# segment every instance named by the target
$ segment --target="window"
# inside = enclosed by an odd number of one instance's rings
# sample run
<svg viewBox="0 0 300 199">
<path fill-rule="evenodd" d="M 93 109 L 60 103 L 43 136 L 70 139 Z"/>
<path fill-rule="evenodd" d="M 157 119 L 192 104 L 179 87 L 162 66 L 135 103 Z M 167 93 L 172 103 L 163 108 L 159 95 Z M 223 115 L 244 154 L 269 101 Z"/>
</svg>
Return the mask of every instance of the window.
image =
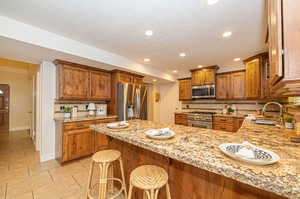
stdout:
<svg viewBox="0 0 300 199">
<path fill-rule="evenodd" d="M 5 93 L 1 90 L 0 89 L 0 94 L 4 94 Z"/>
</svg>

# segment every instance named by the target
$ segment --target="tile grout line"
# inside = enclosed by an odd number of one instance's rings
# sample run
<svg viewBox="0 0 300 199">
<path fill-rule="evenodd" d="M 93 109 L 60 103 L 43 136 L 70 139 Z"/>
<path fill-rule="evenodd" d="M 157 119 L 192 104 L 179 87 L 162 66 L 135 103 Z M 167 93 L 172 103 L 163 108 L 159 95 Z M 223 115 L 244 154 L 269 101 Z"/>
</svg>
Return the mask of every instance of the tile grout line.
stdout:
<svg viewBox="0 0 300 199">
<path fill-rule="evenodd" d="M 49 170 L 47 170 L 48 173 L 50 177 L 54 184 L 54 179 Z"/>
<path fill-rule="evenodd" d="M 83 188 L 78 182 L 74 176 L 72 175 L 71 175 L 73 179 L 80 188 Z"/>
</svg>

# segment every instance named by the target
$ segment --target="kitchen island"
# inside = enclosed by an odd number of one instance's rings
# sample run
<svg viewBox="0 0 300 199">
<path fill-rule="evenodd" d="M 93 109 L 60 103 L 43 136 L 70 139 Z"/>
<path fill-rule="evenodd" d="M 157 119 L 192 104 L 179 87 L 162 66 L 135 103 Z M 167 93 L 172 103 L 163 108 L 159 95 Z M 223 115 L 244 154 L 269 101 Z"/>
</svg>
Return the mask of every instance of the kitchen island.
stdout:
<svg viewBox="0 0 300 199">
<path fill-rule="evenodd" d="M 122 130 L 116 130 L 108 129 L 105 124 L 93 125 L 92 128 L 99 133 L 109 136 L 110 140 L 108 148 L 113 148 L 121 151 L 125 168 L 127 182 L 129 177 L 130 172 L 136 167 L 143 164 L 155 164 L 164 168 L 168 171 L 172 198 L 196 199 L 233 199 L 237 198 L 250 199 L 281 199 L 285 198 L 296 199 L 300 199 L 300 144 L 290 143 L 289 137 L 294 136 L 294 132 L 281 129 L 277 127 L 263 126 L 259 126 L 248 121 L 244 122 L 240 130 L 236 133 L 227 132 L 176 125 L 165 125 L 147 121 L 135 120 L 130 122 L 130 126 L 126 129 Z M 242 142 L 247 141 L 260 147 L 271 150 L 277 153 L 281 158 L 280 162 L 273 165 L 265 166 L 252 166 L 229 158 L 222 153 L 218 148 L 220 144 L 228 142 Z M 163 141 L 152 140 L 145 136 L 144 132 L 149 129 L 162 128 L 168 127 L 177 133 L 173 139 Z"/>
</svg>

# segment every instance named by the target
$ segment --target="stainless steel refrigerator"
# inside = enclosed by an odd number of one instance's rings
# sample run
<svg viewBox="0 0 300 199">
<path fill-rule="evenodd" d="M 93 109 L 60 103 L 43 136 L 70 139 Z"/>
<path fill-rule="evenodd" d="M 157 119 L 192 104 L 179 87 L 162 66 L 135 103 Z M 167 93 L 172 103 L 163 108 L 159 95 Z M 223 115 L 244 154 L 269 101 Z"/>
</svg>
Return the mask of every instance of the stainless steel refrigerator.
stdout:
<svg viewBox="0 0 300 199">
<path fill-rule="evenodd" d="M 120 121 L 134 119 L 138 119 L 147 120 L 147 89 L 145 86 L 126 83 L 118 83 L 117 88 L 117 103 L 118 111 L 117 109 L 118 119 Z"/>
</svg>

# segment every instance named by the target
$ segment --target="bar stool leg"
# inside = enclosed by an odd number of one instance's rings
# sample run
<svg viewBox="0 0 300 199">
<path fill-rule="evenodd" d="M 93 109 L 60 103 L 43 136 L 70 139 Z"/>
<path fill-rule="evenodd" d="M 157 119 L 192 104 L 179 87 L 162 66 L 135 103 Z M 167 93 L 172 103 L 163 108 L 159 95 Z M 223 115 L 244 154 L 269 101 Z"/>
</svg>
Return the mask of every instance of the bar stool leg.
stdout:
<svg viewBox="0 0 300 199">
<path fill-rule="evenodd" d="M 99 186 L 99 195 L 98 199 L 105 199 L 106 197 L 107 187 L 107 183 L 108 171 L 109 163 L 103 163 L 99 164 L 100 169 Z"/>
<path fill-rule="evenodd" d="M 131 199 L 132 195 L 133 187 L 134 186 L 130 183 L 128 195 L 128 198 L 126 199 Z"/>
<path fill-rule="evenodd" d="M 127 199 L 127 192 L 125 178 L 124 171 L 123 167 L 122 158 L 119 158 L 120 170 L 121 170 L 122 180 L 123 184 L 122 187 L 124 191 L 125 198 Z"/>
<path fill-rule="evenodd" d="M 169 189 L 169 185 L 167 182 L 166 187 L 166 189 L 167 199 L 171 199 L 170 188 Z"/>
<path fill-rule="evenodd" d="M 108 178 L 113 178 L 114 174 L 114 173 L 113 169 L 114 171 L 114 166 L 115 165 L 111 164 L 110 165 L 108 168 Z M 108 181 L 108 191 L 109 193 L 113 193 L 114 191 L 114 184 L 113 180 L 109 180 L 111 181 Z"/>
<path fill-rule="evenodd" d="M 89 174 L 87 187 L 86 194 L 86 198 L 89 199 L 88 194 L 89 190 L 90 191 L 92 180 L 93 173 L 94 167 L 95 162 L 92 160 L 90 166 Z"/>
</svg>

